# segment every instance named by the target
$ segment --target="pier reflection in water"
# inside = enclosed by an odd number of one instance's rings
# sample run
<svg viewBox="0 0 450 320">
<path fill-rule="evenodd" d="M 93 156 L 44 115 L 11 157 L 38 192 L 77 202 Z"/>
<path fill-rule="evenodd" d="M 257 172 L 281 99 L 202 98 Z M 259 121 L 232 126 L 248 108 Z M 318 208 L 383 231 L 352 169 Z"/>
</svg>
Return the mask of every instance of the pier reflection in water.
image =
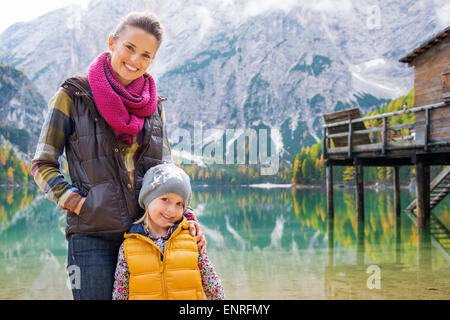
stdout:
<svg viewBox="0 0 450 320">
<path fill-rule="evenodd" d="M 228 298 L 233 299 L 405 299 L 450 298 L 449 238 L 442 231 L 438 236 L 434 228 L 419 234 L 413 217 L 402 212 L 401 218 L 396 218 L 390 190 L 379 192 L 367 189 L 365 197 L 366 214 L 364 223 L 357 222 L 353 190 L 335 190 L 335 219 L 327 219 L 325 191 L 320 189 L 303 190 L 286 188 L 266 189 L 243 187 L 224 188 L 194 187 L 193 206 L 200 222 L 205 228 L 208 244 L 208 253 L 222 279 Z M 64 236 L 65 220 L 64 214 L 38 192 L 24 189 L 0 189 L 0 299 L 72 299 L 71 294 L 66 284 L 66 262 L 67 244 Z M 450 206 L 447 200 L 434 209 L 434 216 L 440 220 L 442 226 L 450 227 Z M 405 189 L 402 193 L 402 204 L 408 204 L 413 197 Z"/>
<path fill-rule="evenodd" d="M 371 244 L 366 242 L 365 224 L 363 220 L 357 222 L 356 255 L 356 264 L 334 264 L 335 246 L 333 239 L 335 230 L 333 218 L 328 221 L 328 264 L 325 270 L 325 292 L 327 298 L 352 299 L 446 299 L 450 298 L 449 258 L 448 239 L 433 239 L 429 228 L 419 229 L 416 234 L 412 233 L 410 237 L 402 240 L 402 217 L 395 217 L 395 245 L 394 249 L 395 255 L 394 259 L 383 259 L 382 248 L 370 248 L 370 255 L 377 259 L 367 259 L 367 253 L 366 246 Z M 409 244 L 405 242 L 416 239 L 415 243 Z"/>
</svg>

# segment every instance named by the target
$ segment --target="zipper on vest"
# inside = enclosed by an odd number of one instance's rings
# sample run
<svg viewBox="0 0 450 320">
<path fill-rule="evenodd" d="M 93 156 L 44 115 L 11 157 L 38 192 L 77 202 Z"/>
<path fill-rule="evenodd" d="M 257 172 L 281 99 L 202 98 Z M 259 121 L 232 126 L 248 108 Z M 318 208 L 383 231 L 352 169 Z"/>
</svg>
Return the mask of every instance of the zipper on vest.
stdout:
<svg viewBox="0 0 450 320">
<path fill-rule="evenodd" d="M 155 122 L 155 115 L 153 114 L 152 116 L 147 118 L 150 123 L 149 124 L 150 130 L 149 128 L 149 133 L 147 133 L 151 139 L 154 126 Z M 149 149 L 150 143 L 148 143 L 145 148 L 146 149 L 142 151 L 138 158 L 136 162 L 136 166 L 147 151 Z M 159 120 L 160 123 L 162 123 L 161 116 L 159 113 L 160 105 L 158 100 L 157 106 L 157 110 L 154 112 L 157 113 Z M 164 134 L 163 135 L 162 133 L 161 138 L 163 138 Z M 144 121 L 144 127 L 142 128 L 145 128 L 145 123 Z M 162 153 L 161 155 L 161 161 L 162 159 Z M 144 135 L 144 139 L 145 141 L 145 137 Z M 136 181 L 136 176 L 135 179 Z"/>
<path fill-rule="evenodd" d="M 139 156 L 136 162 L 136 167 L 137 167 L 141 159 L 147 151 L 149 149 L 150 143 L 147 143 L 147 144 L 144 149 Z M 154 123 L 154 117 L 153 117 L 150 124 L 150 132 L 144 132 L 144 136 L 143 139 L 145 142 L 146 135 L 149 135 L 150 139 L 152 134 Z M 145 123 L 144 121 L 144 125 L 143 129 L 145 129 Z M 136 169 L 135 172 L 136 174 Z M 135 178 L 136 180 L 136 177 Z"/>
<path fill-rule="evenodd" d="M 163 298 L 166 300 L 168 300 L 167 287 L 166 280 L 165 267 L 165 258 L 163 254 L 161 252 L 161 259 L 162 257 L 160 268 L 161 278 L 163 282 L 162 288 L 163 292 Z M 167 247 L 167 244 L 166 245 Z"/>
<path fill-rule="evenodd" d="M 167 286 L 166 280 L 165 265 L 165 261 L 166 255 L 162 253 L 161 254 L 161 258 L 162 258 L 160 270 L 161 274 L 161 277 L 163 281 L 163 291 L 164 297 L 167 301 L 168 297 Z M 176 229 L 170 236 L 165 246 L 165 250 L 163 251 L 167 252 L 166 249 L 169 248 L 171 241 L 176 234 L 179 233 L 182 227 L 181 222 Z"/>
</svg>

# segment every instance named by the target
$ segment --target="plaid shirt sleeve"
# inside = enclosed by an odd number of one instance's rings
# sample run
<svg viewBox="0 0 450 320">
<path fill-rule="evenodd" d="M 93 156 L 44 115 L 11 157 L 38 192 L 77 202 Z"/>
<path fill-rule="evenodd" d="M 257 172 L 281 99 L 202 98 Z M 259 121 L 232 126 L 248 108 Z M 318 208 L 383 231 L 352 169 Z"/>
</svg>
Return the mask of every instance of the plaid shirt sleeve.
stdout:
<svg viewBox="0 0 450 320">
<path fill-rule="evenodd" d="M 34 157 L 31 163 L 31 172 L 37 185 L 46 195 L 51 200 L 58 204 L 60 208 L 71 211 L 72 212 L 82 197 L 79 191 L 68 182 L 60 171 L 59 157 L 63 154 L 65 145 L 68 138 L 73 131 L 74 123 L 72 115 L 72 101 L 70 96 L 62 90 L 59 90 L 50 100 L 45 120 L 43 125 Z"/>
</svg>

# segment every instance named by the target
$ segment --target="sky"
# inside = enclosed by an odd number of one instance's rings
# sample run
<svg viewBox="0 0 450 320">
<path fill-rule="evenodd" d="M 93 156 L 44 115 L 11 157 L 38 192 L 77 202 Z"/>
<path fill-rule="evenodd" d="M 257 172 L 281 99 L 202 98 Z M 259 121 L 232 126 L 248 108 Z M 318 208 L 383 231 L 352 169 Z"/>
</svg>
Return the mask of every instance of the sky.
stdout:
<svg viewBox="0 0 450 320">
<path fill-rule="evenodd" d="M 73 4 L 78 4 L 85 7 L 90 0 L 10 0 L 6 1 L 2 0 L 0 7 L 0 33 L 4 31 L 8 27 L 16 22 L 29 21 L 34 19 L 50 11 Z"/>
</svg>

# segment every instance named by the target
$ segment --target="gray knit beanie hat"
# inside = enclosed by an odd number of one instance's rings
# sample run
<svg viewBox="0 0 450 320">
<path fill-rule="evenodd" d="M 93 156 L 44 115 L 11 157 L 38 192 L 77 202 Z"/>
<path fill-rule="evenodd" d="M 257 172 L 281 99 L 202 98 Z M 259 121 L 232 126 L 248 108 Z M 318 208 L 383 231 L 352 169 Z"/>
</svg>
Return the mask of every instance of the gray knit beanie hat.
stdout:
<svg viewBox="0 0 450 320">
<path fill-rule="evenodd" d="M 139 205 L 145 210 L 150 202 L 154 199 L 164 194 L 173 193 L 180 195 L 183 198 L 186 209 L 190 205 L 191 197 L 191 188 L 189 176 L 180 168 L 172 164 L 165 163 L 153 167 L 148 170 L 144 176 L 141 190 L 139 196 Z"/>
</svg>

